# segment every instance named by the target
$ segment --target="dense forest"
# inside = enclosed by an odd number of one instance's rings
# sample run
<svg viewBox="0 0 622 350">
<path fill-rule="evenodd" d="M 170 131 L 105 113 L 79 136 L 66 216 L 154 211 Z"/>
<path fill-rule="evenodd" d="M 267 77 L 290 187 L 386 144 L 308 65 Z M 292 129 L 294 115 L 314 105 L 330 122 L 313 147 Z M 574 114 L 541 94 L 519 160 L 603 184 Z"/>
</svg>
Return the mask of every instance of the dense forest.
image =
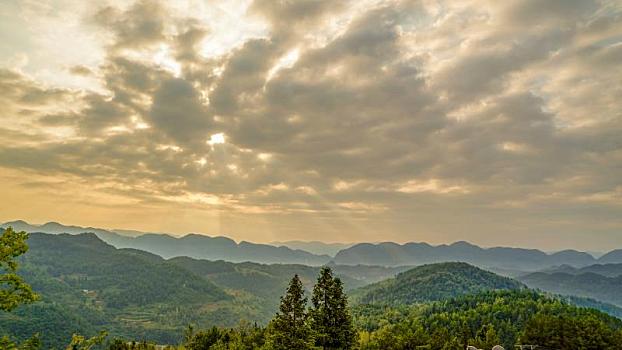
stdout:
<svg viewBox="0 0 622 350">
<path fill-rule="evenodd" d="M 336 273 L 337 265 L 316 268 L 294 265 L 233 264 L 180 258 L 167 261 L 156 255 L 132 249 L 115 249 L 91 235 L 65 236 L 33 235 L 27 242 L 27 233 L 7 230 L 0 236 L 2 277 L 0 295 L 0 349 L 162 349 L 162 343 L 169 349 L 265 349 L 426 349 L 435 350 L 464 349 L 467 345 L 485 349 L 502 344 L 507 350 L 518 344 L 536 344 L 545 349 L 622 349 L 622 320 L 592 308 L 610 308 L 612 313 L 619 312 L 614 306 L 587 299 L 546 294 L 529 289 L 519 282 L 463 263 L 445 263 L 420 266 L 400 273 L 396 277 L 354 289 L 348 289 L 344 279 Z M 375 279 L 388 271 L 366 267 Z M 255 317 L 267 312 L 273 313 L 265 319 Z M 272 304 L 255 305 L 270 298 Z M 286 283 L 276 277 L 287 275 Z M 358 280 L 348 277 L 354 285 Z M 346 294 L 352 294 L 350 303 Z"/>
</svg>

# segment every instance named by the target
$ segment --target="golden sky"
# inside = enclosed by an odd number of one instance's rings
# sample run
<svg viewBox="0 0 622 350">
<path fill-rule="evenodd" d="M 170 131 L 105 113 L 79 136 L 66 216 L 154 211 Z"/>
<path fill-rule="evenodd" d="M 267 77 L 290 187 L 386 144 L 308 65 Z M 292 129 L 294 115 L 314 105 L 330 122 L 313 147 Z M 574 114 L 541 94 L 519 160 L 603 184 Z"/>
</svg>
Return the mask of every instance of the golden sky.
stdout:
<svg viewBox="0 0 622 350">
<path fill-rule="evenodd" d="M 605 250 L 622 246 L 622 6 L 616 0 L 406 1 L 261 0 L 251 1 L 7 1 L 0 5 L 0 220 L 59 221 L 67 224 L 176 233 L 196 232 L 261 242 L 292 239 L 338 241 L 425 241 L 438 244 L 464 239 L 484 246 L 501 245 Z"/>
</svg>

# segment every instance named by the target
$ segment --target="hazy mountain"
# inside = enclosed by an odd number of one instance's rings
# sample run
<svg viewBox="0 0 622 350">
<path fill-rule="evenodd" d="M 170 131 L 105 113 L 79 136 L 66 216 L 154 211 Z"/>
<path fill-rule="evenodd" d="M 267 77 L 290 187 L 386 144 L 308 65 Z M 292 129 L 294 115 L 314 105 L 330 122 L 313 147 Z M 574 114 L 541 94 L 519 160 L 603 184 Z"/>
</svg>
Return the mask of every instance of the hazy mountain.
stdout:
<svg viewBox="0 0 622 350">
<path fill-rule="evenodd" d="M 622 249 L 617 249 L 612 251 L 611 251 L 602 256 L 598 259 L 598 262 L 602 264 L 609 264 L 622 263 Z"/>
<path fill-rule="evenodd" d="M 318 241 L 275 241 L 270 243 L 271 245 L 280 246 L 285 246 L 292 249 L 298 249 L 306 251 L 312 253 L 320 255 L 328 255 L 334 257 L 339 251 L 351 247 L 356 243 L 326 243 Z"/>
<path fill-rule="evenodd" d="M 551 274 L 552 273 L 563 273 L 572 274 L 576 275 L 589 272 L 598 274 L 603 276 L 610 277 L 615 277 L 622 276 L 622 264 L 596 264 L 580 268 L 576 268 L 568 265 L 564 265 L 553 267 L 539 271 Z"/>
<path fill-rule="evenodd" d="M 0 227 L 12 226 L 16 230 L 21 230 L 29 232 L 39 232 L 55 234 L 63 233 L 76 234 L 87 232 L 95 233 L 102 240 L 118 248 L 135 248 L 153 253 L 165 258 L 181 256 L 186 256 L 200 259 L 221 260 L 236 262 L 252 261 L 262 263 L 295 263 L 316 266 L 322 265 L 330 261 L 330 256 L 313 254 L 302 250 L 294 250 L 283 246 L 277 247 L 265 244 L 260 244 L 243 241 L 238 243 L 231 239 L 224 237 L 213 237 L 196 234 L 191 234 L 181 237 L 175 237 L 166 234 L 142 233 L 135 231 L 120 230 L 123 234 L 107 230 L 89 227 L 68 226 L 53 222 L 40 225 L 32 225 L 20 220 L 4 223 Z"/>
<path fill-rule="evenodd" d="M 593 272 L 586 272 L 577 274 L 561 272 L 548 273 L 542 272 L 536 272 L 521 277 L 518 279 L 530 287 L 554 293 L 566 295 L 571 295 L 592 298 L 602 302 L 609 303 L 622 307 L 622 276 L 613 277 L 609 277 Z"/>
<path fill-rule="evenodd" d="M 69 234 L 78 234 L 87 232 L 91 232 L 100 235 L 113 234 L 113 232 L 107 230 L 90 227 L 84 227 L 69 225 L 65 225 L 55 222 L 50 222 L 40 225 L 30 224 L 22 220 L 6 222 L 0 225 L 0 228 L 12 227 L 15 231 L 38 232 L 56 234 L 66 233 Z"/>
<path fill-rule="evenodd" d="M 106 242 L 118 248 L 133 248 L 147 251 L 167 258 L 179 256 L 186 256 L 199 259 L 222 260 L 233 262 L 244 262 L 301 264 L 319 266 L 332 261 L 339 265 L 412 266 L 442 262 L 460 261 L 487 268 L 506 275 L 515 276 L 520 275 L 524 272 L 534 272 L 553 266 L 567 265 L 575 267 L 581 267 L 599 263 L 622 263 L 622 250 L 614 250 L 597 259 L 585 252 L 570 250 L 548 253 L 535 249 L 513 248 L 504 247 L 484 248 L 462 241 L 447 245 L 432 246 L 426 243 L 413 243 L 399 244 L 391 242 L 377 243 L 363 243 L 352 245 L 337 243 L 307 242 L 298 241 L 273 242 L 282 246 L 253 243 L 244 241 L 237 243 L 228 237 L 212 237 L 204 235 L 194 234 L 178 237 L 160 233 L 146 233 L 129 230 L 107 230 L 90 227 L 68 226 L 53 222 L 42 225 L 31 225 L 21 220 L 3 224 L 2 227 L 12 226 L 16 229 L 30 232 L 63 233 L 75 234 L 85 232 L 92 232 Z M 328 254 L 315 254 L 324 251 Z"/>
<path fill-rule="evenodd" d="M 364 243 L 355 245 L 339 252 L 333 260 L 338 264 L 360 264 L 394 266 L 405 265 L 417 265 L 453 261 L 460 261 L 483 267 L 493 267 L 497 269 L 513 271 L 517 270 L 534 271 L 549 266 L 564 264 L 575 266 L 584 266 L 588 264 L 593 264 L 596 260 L 587 253 L 570 250 L 549 254 L 533 249 L 498 247 L 492 248 L 482 248 L 467 242 L 457 242 L 450 245 L 432 246 L 426 243 L 407 243 L 402 245 L 390 242 L 376 244 Z"/>
<path fill-rule="evenodd" d="M 465 263 L 452 262 L 420 266 L 398 274 L 395 278 L 390 279 L 369 285 L 354 291 L 353 298 L 356 302 L 366 304 L 388 304 L 397 305 L 442 300 L 461 295 L 476 293 L 489 290 L 508 290 L 526 288 L 523 284 L 512 279 L 500 276 Z"/>
</svg>

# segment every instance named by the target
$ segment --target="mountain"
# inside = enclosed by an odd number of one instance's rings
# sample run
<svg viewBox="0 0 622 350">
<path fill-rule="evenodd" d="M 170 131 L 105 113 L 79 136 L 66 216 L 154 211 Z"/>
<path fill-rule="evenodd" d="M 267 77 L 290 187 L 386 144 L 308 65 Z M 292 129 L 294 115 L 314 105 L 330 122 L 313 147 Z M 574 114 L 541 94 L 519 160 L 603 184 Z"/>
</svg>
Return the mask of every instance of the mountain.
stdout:
<svg viewBox="0 0 622 350">
<path fill-rule="evenodd" d="M 4 228 L 10 226 L 17 230 L 29 232 L 40 232 L 54 234 L 64 233 L 73 234 L 92 232 L 104 241 L 118 248 L 132 248 L 150 252 L 165 258 L 181 256 L 186 256 L 199 259 L 222 260 L 237 262 L 251 261 L 261 263 L 277 263 L 300 264 L 320 266 L 330 261 L 330 256 L 313 254 L 302 250 L 291 249 L 284 246 L 280 247 L 243 241 L 238 243 L 231 239 L 224 237 L 213 237 L 196 234 L 189 234 L 178 238 L 167 234 L 145 233 L 134 231 L 121 230 L 117 232 L 90 227 L 68 226 L 53 222 L 40 225 L 32 225 L 22 220 L 3 223 L 0 227 Z"/>
<path fill-rule="evenodd" d="M 393 266 L 410 265 L 418 265 L 452 261 L 460 261 L 482 267 L 494 267 L 495 269 L 513 271 L 517 270 L 528 271 L 535 271 L 550 266 L 565 264 L 573 266 L 582 266 L 593 264 L 596 260 L 589 254 L 572 250 L 568 250 L 551 254 L 547 254 L 539 250 L 533 249 L 498 247 L 485 249 L 466 242 L 457 242 L 450 245 L 432 246 L 426 243 L 407 243 L 402 245 L 390 242 L 376 244 L 366 243 L 358 244 L 340 251 L 333 260 L 337 264 L 354 265 L 359 264 Z"/>
<path fill-rule="evenodd" d="M 93 336 L 99 329 L 107 329 L 115 336 L 123 336 L 139 339 L 145 338 L 164 343 L 177 343 L 188 323 L 203 327 L 213 326 L 235 326 L 241 319 L 265 324 L 277 311 L 279 300 L 292 276 L 296 274 L 301 276 L 309 293 L 319 273 L 319 267 L 301 265 L 245 263 L 200 260 L 187 257 L 178 257 L 167 260 L 155 254 L 131 248 L 115 248 L 92 233 L 64 234 L 31 233 L 28 242 L 30 249 L 20 260 L 20 273 L 42 297 L 42 301 L 21 307 L 13 313 L 0 313 L 0 334 L 15 334 L 27 337 L 39 331 L 46 342 L 44 348 L 58 347 L 67 341 L 74 332 Z M 332 266 L 336 275 L 342 279 L 347 291 L 390 277 L 404 269 L 370 266 Z"/>
<path fill-rule="evenodd" d="M 556 252 L 549 255 L 548 256 L 551 262 L 555 264 L 566 264 L 574 266 L 583 266 L 595 263 L 595 258 L 591 255 L 585 252 L 581 252 L 576 250 L 564 250 L 562 251 Z"/>
<path fill-rule="evenodd" d="M 64 225 L 56 222 L 50 222 L 40 225 L 30 224 L 22 220 L 18 220 L 14 221 L 6 222 L 0 225 L 0 228 L 12 227 L 15 231 L 38 232 L 56 234 L 66 233 L 69 234 L 78 234 L 88 232 L 94 233 L 98 235 L 112 234 L 112 232 L 106 230 L 90 227 L 84 227 L 68 225 Z"/>
<path fill-rule="evenodd" d="M 442 300 L 466 294 L 470 294 L 490 290 L 511 290 L 525 288 L 522 284 L 512 279 L 500 276 L 465 263 L 457 262 L 450 262 L 419 266 L 399 274 L 393 278 L 366 286 L 357 290 L 353 294 L 353 301 L 364 304 L 384 304 L 399 305 Z"/>
<path fill-rule="evenodd" d="M 572 295 L 591 298 L 602 302 L 609 303 L 622 307 L 622 276 L 613 277 L 609 277 L 593 272 L 587 272 L 575 274 L 560 272 L 547 273 L 543 272 L 537 272 L 522 276 L 518 279 L 528 286 L 550 292 L 565 295 Z"/>
<path fill-rule="evenodd" d="M 622 249 L 618 249 L 609 252 L 602 256 L 598 259 L 598 262 L 602 264 L 612 264 L 622 263 Z"/>
<path fill-rule="evenodd" d="M 334 257 L 339 251 L 350 247 L 354 245 L 354 243 L 326 243 L 318 241 L 275 241 L 270 243 L 271 245 L 278 246 L 283 246 L 287 247 L 291 249 L 297 249 L 306 251 L 314 254 L 321 255 L 328 255 Z"/>
<path fill-rule="evenodd" d="M 42 297 L 41 301 L 21 307 L 14 313 L 1 313 L 0 318 L 0 333 L 30 335 L 40 332 L 45 342 L 66 342 L 74 331 L 89 335 L 100 329 L 107 329 L 113 334 L 121 336 L 145 336 L 165 342 L 178 341 L 180 329 L 189 322 L 212 322 L 235 324 L 239 318 L 249 314 L 235 309 L 233 296 L 214 283 L 166 261 L 157 255 L 135 250 L 118 249 L 104 242 L 92 233 L 72 235 L 58 234 L 31 233 L 28 243 L 30 249 L 20 260 L 20 273 Z M 50 348 L 53 344 L 45 343 L 44 348 Z"/>
<path fill-rule="evenodd" d="M 558 272 L 563 273 L 572 274 L 576 275 L 589 272 L 598 274 L 603 276 L 610 277 L 615 277 L 622 276 L 622 264 L 595 264 L 580 268 L 576 268 L 568 265 L 557 266 L 545 269 L 539 272 L 549 273 L 549 274 Z"/>
</svg>

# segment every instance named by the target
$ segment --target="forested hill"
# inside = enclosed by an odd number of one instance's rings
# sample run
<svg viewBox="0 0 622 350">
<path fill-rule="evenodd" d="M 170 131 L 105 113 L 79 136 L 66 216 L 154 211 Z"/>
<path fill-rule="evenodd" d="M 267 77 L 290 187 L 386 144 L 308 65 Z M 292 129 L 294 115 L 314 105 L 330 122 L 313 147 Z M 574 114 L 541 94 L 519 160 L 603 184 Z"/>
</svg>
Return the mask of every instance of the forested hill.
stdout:
<svg viewBox="0 0 622 350">
<path fill-rule="evenodd" d="M 483 349 L 490 349 L 497 344 L 501 344 L 507 349 L 513 349 L 516 344 L 536 344 L 543 349 L 580 349 L 619 350 L 622 343 L 622 321 L 596 310 L 573 306 L 557 298 L 544 295 L 528 289 L 515 290 L 489 291 L 476 294 L 469 294 L 446 300 L 409 307 L 366 305 L 360 305 L 354 308 L 355 319 L 359 328 L 364 330 L 361 334 L 361 350 L 410 349 L 464 349 L 468 344 Z"/>
<path fill-rule="evenodd" d="M 465 263 L 454 262 L 419 266 L 399 274 L 394 278 L 389 279 L 363 287 L 353 292 L 353 300 L 358 303 L 369 304 L 385 304 L 400 305 L 448 299 L 456 296 L 475 293 L 488 290 L 511 290 L 525 288 L 521 283 L 509 278 L 500 276 Z"/>
<path fill-rule="evenodd" d="M 45 346 L 64 345 L 74 331 L 91 336 L 101 329 L 109 330 L 112 335 L 138 339 L 144 338 L 163 343 L 175 343 L 179 341 L 184 329 L 190 323 L 200 326 L 235 326 L 241 319 L 264 324 L 276 313 L 280 295 L 293 275 L 299 274 L 309 290 L 317 277 L 320 268 L 302 265 L 267 265 L 255 263 L 234 263 L 222 261 L 211 261 L 182 257 L 166 260 L 156 254 L 134 249 L 118 249 L 104 242 L 94 234 L 54 234 L 32 233 L 28 239 L 29 251 L 20 258 L 20 273 L 42 297 L 42 301 L 21 307 L 12 314 L 0 314 L 0 334 L 12 334 L 22 337 L 29 337 L 40 332 Z M 368 266 L 333 266 L 335 272 L 344 282 L 347 290 L 390 277 L 403 269 Z"/>
<path fill-rule="evenodd" d="M 49 275 L 80 289 L 97 291 L 98 297 L 110 307 L 122 307 L 136 305 L 146 306 L 155 303 L 178 302 L 182 303 L 195 302 L 210 302 L 231 299 L 228 294 L 211 282 L 200 278 L 186 270 L 169 263 L 160 257 L 146 252 L 133 250 L 119 250 L 105 243 L 93 234 L 87 233 L 74 236 L 63 234 L 56 236 L 38 233 L 32 233 L 28 242 L 30 250 L 24 257 L 27 266 L 34 267 L 44 271 Z"/>
</svg>

